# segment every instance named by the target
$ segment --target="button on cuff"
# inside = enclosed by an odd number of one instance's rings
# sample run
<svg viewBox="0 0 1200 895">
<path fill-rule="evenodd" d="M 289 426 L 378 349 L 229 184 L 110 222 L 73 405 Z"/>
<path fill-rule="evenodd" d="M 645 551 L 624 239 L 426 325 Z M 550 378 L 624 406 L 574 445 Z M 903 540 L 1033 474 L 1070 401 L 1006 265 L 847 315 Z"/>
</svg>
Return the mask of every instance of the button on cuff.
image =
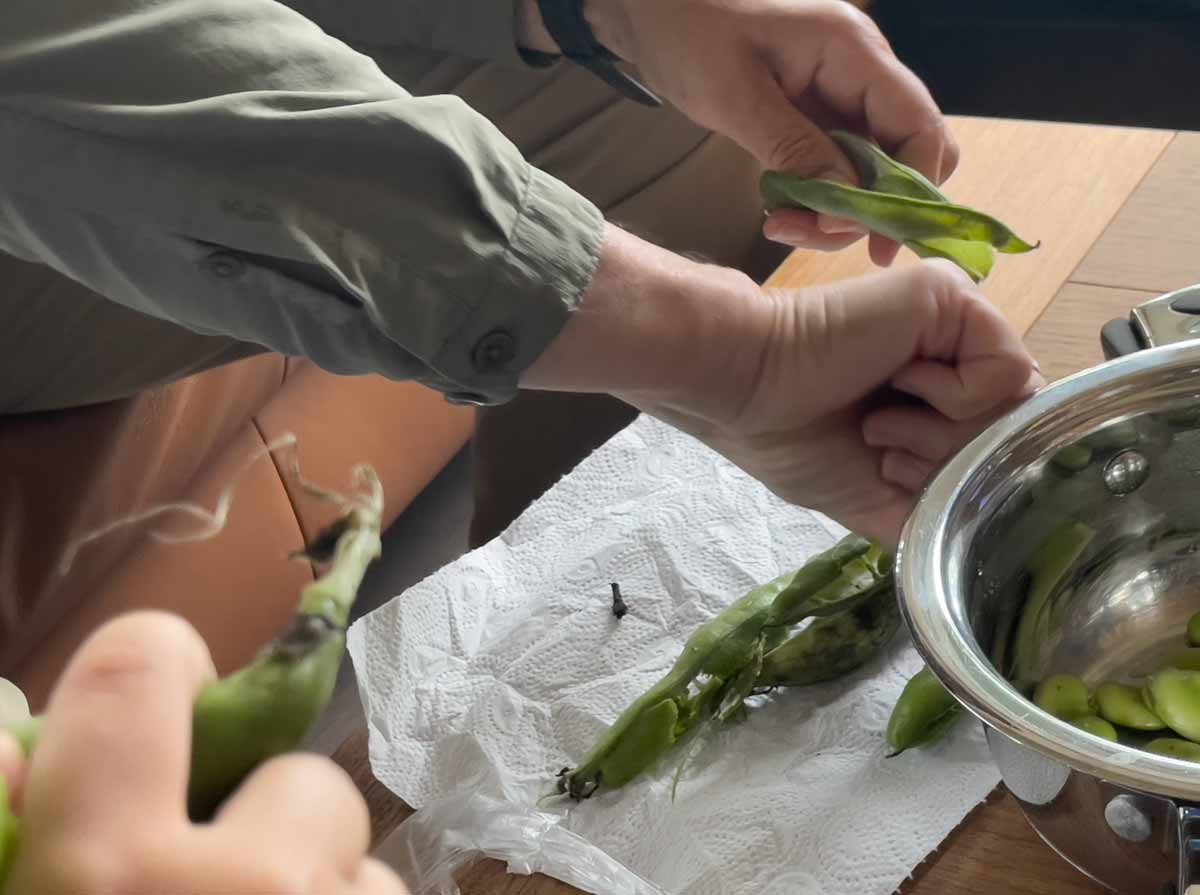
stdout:
<svg viewBox="0 0 1200 895">
<path fill-rule="evenodd" d="M 212 275 L 222 279 L 230 279 L 240 276 L 245 270 L 245 262 L 233 254 L 226 252 L 215 252 L 204 259 L 202 263 L 204 268 Z"/>
<path fill-rule="evenodd" d="M 477 372 L 482 374 L 502 372 L 517 356 L 516 339 L 504 329 L 495 329 L 483 336 L 475 345 L 472 352 L 472 365 Z"/>
</svg>

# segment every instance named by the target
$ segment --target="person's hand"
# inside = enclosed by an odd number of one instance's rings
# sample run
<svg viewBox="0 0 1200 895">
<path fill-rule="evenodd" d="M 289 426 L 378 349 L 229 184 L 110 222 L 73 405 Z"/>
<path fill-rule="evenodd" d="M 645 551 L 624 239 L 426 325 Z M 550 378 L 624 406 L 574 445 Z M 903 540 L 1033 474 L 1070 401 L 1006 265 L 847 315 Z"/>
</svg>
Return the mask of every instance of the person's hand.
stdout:
<svg viewBox="0 0 1200 895">
<path fill-rule="evenodd" d="M 405 888 L 389 868 L 366 856 L 370 829 L 365 804 L 348 777 L 326 758 L 294 754 L 271 759 L 249 777 L 208 825 L 189 822 L 185 807 L 190 751 L 190 729 L 194 696 L 215 675 L 209 653 L 199 635 L 182 619 L 161 613 L 137 613 L 110 622 L 89 639 L 74 656 L 49 702 L 43 734 L 28 765 L 11 736 L 0 737 L 0 769 L 12 787 L 24 831 L 5 891 L 27 895 L 77 893 L 203 895 L 230 893 L 251 895 L 403 895 Z"/>
<path fill-rule="evenodd" d="M 734 139 L 766 167 L 856 184 L 855 168 L 826 134 L 833 127 L 849 128 L 877 141 L 885 151 L 940 184 L 950 176 L 958 162 L 958 148 L 937 105 L 919 78 L 898 60 L 873 20 L 844 0 L 587 0 L 583 11 L 598 39 L 621 57 L 635 64 L 648 86 L 699 124 Z M 843 249 L 862 235 L 853 222 L 821 218 L 810 212 L 788 209 L 774 213 L 764 226 L 768 237 L 787 244 L 825 250 Z M 887 266 L 896 255 L 898 244 L 872 234 L 871 255 L 875 263 Z M 532 41 L 539 42 L 534 14 L 521 19 Z"/>
<path fill-rule="evenodd" d="M 767 292 L 772 320 L 757 372 L 727 409 L 688 410 L 686 402 L 660 408 L 651 403 L 645 408 L 702 439 L 785 499 L 824 512 L 851 529 L 894 544 L 919 492 L 938 467 L 1002 413 L 1044 383 L 1017 333 L 960 269 L 946 261 L 937 260 L 821 287 Z"/>
<path fill-rule="evenodd" d="M 725 268 L 697 265 L 614 232 L 591 293 L 564 332 L 528 373 L 528 383 L 536 387 L 609 392 L 703 440 L 786 500 L 821 511 L 851 529 L 894 544 L 920 490 L 936 468 L 997 417 L 1044 384 L 1018 333 L 958 267 L 938 259 L 810 289 L 763 291 L 749 279 Z"/>
</svg>

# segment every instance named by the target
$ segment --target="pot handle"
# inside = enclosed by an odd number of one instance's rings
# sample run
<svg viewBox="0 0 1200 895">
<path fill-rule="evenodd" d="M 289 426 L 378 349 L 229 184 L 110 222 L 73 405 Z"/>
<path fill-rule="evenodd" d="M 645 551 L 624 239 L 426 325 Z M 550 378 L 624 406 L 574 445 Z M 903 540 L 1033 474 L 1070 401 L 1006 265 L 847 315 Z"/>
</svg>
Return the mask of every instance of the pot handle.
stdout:
<svg viewBox="0 0 1200 895">
<path fill-rule="evenodd" d="M 1101 345 L 1106 361 L 1140 351 L 1147 346 L 1143 342 L 1133 324 L 1129 319 L 1118 318 L 1111 320 L 1102 327 L 1101 334 Z"/>
<path fill-rule="evenodd" d="M 1158 296 L 1132 308 L 1128 317 L 1111 320 L 1102 327 L 1100 337 L 1102 349 L 1107 360 L 1131 354 L 1146 348 L 1182 341 L 1191 341 L 1200 338 L 1200 283 Z"/>
<path fill-rule="evenodd" d="M 1178 865 L 1178 875 L 1177 890 L 1178 895 L 1200 895 L 1200 807 L 1186 805 L 1178 807 L 1178 841 L 1177 845 Z"/>
</svg>

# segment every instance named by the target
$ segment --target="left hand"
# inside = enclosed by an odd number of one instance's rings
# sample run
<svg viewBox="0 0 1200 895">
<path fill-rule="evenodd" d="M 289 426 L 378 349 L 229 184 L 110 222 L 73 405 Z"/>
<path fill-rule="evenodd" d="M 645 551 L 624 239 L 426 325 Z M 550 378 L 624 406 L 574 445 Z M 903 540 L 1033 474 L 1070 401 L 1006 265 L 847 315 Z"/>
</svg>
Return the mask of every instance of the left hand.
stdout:
<svg viewBox="0 0 1200 895">
<path fill-rule="evenodd" d="M 940 185 L 957 166 L 958 149 L 942 115 L 926 87 L 896 56 L 871 18 L 843 0 L 587 0 L 584 12 L 601 42 L 636 66 L 649 87 L 699 124 L 735 140 L 766 167 L 856 184 L 854 167 L 826 134 L 833 127 L 849 128 L 875 140 L 885 151 Z M 862 236 L 856 225 L 796 209 L 774 213 L 764 227 L 767 237 L 792 245 L 824 250 L 840 250 Z M 900 246 L 873 233 L 870 244 L 872 261 L 884 267 L 892 262 Z"/>
<path fill-rule="evenodd" d="M 915 265 L 803 290 L 775 290 L 748 297 L 742 306 L 748 318 L 762 318 L 761 352 L 750 376 L 739 375 L 733 363 L 707 388 L 683 392 L 666 401 L 630 396 L 626 400 L 702 440 L 787 501 L 820 511 L 852 530 L 894 546 L 919 494 L 940 466 L 995 420 L 1045 384 L 1019 334 L 958 267 L 939 259 Z M 737 315 L 727 314 L 727 339 L 735 340 Z"/>
</svg>

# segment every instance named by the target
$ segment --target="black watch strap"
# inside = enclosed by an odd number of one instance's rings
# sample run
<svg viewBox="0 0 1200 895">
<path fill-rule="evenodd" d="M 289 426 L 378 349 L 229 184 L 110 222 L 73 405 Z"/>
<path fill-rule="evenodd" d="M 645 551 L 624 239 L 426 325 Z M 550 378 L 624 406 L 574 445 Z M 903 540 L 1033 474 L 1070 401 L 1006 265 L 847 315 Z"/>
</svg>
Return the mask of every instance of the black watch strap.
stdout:
<svg viewBox="0 0 1200 895">
<path fill-rule="evenodd" d="M 544 27 L 560 48 L 563 56 L 575 63 L 586 68 L 629 98 L 641 104 L 654 107 L 661 106 L 660 99 L 638 81 L 619 69 L 614 64 L 618 57 L 598 42 L 583 14 L 583 0 L 537 0 Z"/>
</svg>

